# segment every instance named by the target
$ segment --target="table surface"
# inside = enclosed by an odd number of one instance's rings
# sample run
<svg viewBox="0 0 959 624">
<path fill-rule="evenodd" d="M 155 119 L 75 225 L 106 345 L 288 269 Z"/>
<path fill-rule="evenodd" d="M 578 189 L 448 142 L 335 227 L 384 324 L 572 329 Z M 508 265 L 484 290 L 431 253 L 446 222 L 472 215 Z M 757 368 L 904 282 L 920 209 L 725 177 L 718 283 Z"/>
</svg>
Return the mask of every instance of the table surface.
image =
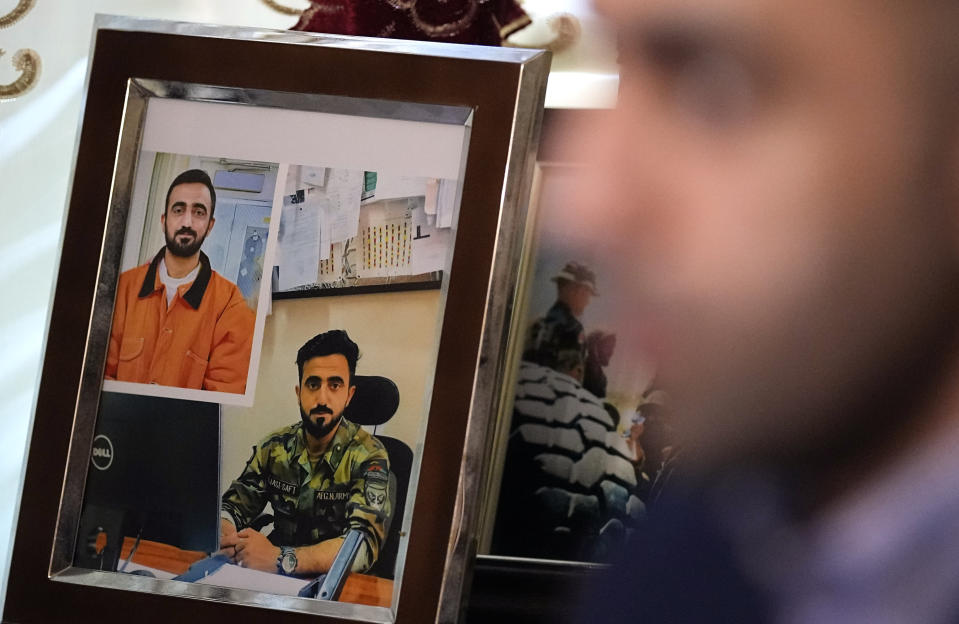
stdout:
<svg viewBox="0 0 959 624">
<path fill-rule="evenodd" d="M 139 564 L 179 575 L 187 571 L 191 564 L 207 557 L 205 552 L 183 550 L 169 545 L 142 539 L 131 561 Z M 375 606 L 390 607 L 394 581 L 364 574 L 351 573 L 346 580 L 339 601 Z M 121 551 L 121 559 L 128 558 L 135 539 L 131 537 L 125 537 Z"/>
</svg>

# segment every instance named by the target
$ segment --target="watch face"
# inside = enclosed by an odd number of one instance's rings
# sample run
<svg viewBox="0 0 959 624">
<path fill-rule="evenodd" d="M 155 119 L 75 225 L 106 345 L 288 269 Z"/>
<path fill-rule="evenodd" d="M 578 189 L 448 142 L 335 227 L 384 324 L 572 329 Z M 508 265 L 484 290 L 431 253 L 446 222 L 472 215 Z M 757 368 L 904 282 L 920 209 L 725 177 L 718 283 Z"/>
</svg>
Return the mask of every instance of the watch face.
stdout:
<svg viewBox="0 0 959 624">
<path fill-rule="evenodd" d="M 289 549 L 289 551 L 284 552 L 281 561 L 282 570 L 286 574 L 292 574 L 296 567 L 297 563 L 297 559 L 293 551 Z"/>
</svg>

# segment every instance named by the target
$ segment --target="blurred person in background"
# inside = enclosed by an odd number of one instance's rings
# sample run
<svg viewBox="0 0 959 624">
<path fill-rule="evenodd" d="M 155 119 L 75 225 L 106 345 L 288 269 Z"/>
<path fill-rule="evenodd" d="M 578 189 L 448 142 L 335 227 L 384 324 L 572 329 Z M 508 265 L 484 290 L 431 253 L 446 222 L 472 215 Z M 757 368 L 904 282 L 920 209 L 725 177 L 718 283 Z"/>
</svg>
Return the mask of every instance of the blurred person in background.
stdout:
<svg viewBox="0 0 959 624">
<path fill-rule="evenodd" d="M 523 360 L 544 366 L 571 377 L 582 383 L 585 369 L 586 355 L 586 337 L 581 318 L 592 297 L 597 295 L 595 274 L 585 265 L 570 261 L 551 279 L 556 283 L 557 298 L 544 317 L 537 319 L 529 328 L 523 354 Z"/>
<path fill-rule="evenodd" d="M 658 363 L 658 383 L 669 392 L 684 460 L 618 567 L 598 584 L 578 615 L 581 622 L 959 622 L 959 273 L 959 4 L 953 0 L 645 0 L 596 0 L 596 5 L 620 31 L 620 105 L 600 125 L 577 130 L 568 142 L 591 155 L 596 177 L 581 190 L 596 227 L 571 229 L 572 235 L 605 242 L 619 259 L 623 318 L 640 328 L 640 339 L 621 348 L 638 349 Z"/>
<path fill-rule="evenodd" d="M 593 330 L 585 338 L 586 355 L 582 385 L 598 398 L 605 398 L 607 394 L 607 377 L 604 370 L 609 364 L 615 349 L 616 341 L 616 334 L 602 330 Z"/>
</svg>

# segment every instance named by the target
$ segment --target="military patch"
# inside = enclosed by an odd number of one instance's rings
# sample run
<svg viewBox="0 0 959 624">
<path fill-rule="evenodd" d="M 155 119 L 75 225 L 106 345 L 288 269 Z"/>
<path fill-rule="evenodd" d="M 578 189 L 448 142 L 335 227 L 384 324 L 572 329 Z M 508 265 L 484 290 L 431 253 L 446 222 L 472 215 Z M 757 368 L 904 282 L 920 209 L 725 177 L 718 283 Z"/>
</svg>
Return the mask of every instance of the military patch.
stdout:
<svg viewBox="0 0 959 624">
<path fill-rule="evenodd" d="M 364 475 L 365 484 L 364 487 L 364 495 L 367 504 L 370 508 L 378 510 L 382 509 L 387 499 L 388 494 L 389 476 L 389 471 L 385 461 L 381 460 L 372 460 L 367 466 Z"/>
<path fill-rule="evenodd" d="M 365 474 L 385 472 L 388 476 L 388 462 L 384 459 L 371 459 L 361 465 L 361 468 Z"/>
<path fill-rule="evenodd" d="M 272 489 L 279 491 L 282 494 L 293 496 L 298 496 L 299 486 L 295 484 L 286 482 L 273 475 L 267 475 L 266 481 L 268 486 Z"/>
</svg>

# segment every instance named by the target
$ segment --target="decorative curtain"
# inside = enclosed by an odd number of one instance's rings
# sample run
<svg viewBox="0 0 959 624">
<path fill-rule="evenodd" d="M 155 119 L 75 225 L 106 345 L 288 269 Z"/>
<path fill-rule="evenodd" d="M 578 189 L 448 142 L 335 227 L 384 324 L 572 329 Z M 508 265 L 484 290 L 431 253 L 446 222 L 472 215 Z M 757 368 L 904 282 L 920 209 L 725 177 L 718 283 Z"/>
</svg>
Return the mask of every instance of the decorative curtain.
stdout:
<svg viewBox="0 0 959 624">
<path fill-rule="evenodd" d="M 515 0 L 310 0 L 310 7 L 303 12 L 293 30 L 338 34 L 370 36 L 499 46 L 511 34 L 529 24 L 531 20 Z"/>
</svg>

